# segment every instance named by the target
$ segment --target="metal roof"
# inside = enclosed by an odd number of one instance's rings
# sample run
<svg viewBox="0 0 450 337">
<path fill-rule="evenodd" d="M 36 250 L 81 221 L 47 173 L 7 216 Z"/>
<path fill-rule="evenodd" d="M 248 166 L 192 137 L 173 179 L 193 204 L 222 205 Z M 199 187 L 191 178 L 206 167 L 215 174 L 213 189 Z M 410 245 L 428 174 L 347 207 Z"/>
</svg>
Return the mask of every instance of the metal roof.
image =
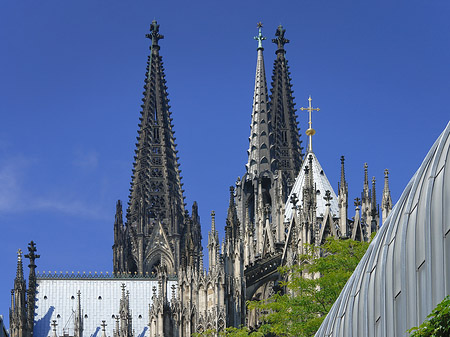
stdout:
<svg viewBox="0 0 450 337">
<path fill-rule="evenodd" d="M 315 336 L 408 336 L 406 330 L 423 322 L 432 309 L 450 293 L 450 122 L 431 149 L 420 167 L 406 187 L 400 199 L 379 231 Z"/>
<path fill-rule="evenodd" d="M 149 336 L 148 328 L 149 318 L 149 306 L 152 302 L 153 288 L 159 289 L 157 280 L 138 279 L 90 278 L 85 279 L 79 278 L 70 278 L 38 279 L 37 284 L 36 304 L 34 332 L 34 337 L 47 337 L 52 335 L 52 329 L 50 325 L 53 319 L 57 321 L 57 336 L 63 336 L 63 331 L 73 337 L 74 320 L 77 301 L 77 291 L 81 292 L 81 307 L 83 314 L 83 336 L 100 336 L 102 320 L 106 320 L 106 336 L 113 336 L 116 322 L 112 315 L 119 315 L 120 301 L 122 293 L 121 285 L 124 284 L 129 292 L 129 302 L 132 318 L 132 327 L 135 332 L 133 336 L 140 337 Z M 170 301 L 172 294 L 172 285 L 176 285 L 177 281 L 168 281 L 167 296 Z"/>
<path fill-rule="evenodd" d="M 296 193 L 297 197 L 301 203 L 303 195 L 303 188 L 305 180 L 305 167 L 309 165 L 307 158 L 312 155 L 313 182 L 316 186 L 317 206 L 316 212 L 317 216 L 324 216 L 326 207 L 326 202 L 324 198 L 327 190 L 331 192 L 332 199 L 330 200 L 331 206 L 331 212 L 334 218 L 339 215 L 339 210 L 337 197 L 318 160 L 314 153 L 310 152 L 306 156 L 296 180 L 288 198 L 285 209 L 285 221 L 291 221 L 293 214 L 293 205 L 290 201 L 293 193 Z"/>
</svg>

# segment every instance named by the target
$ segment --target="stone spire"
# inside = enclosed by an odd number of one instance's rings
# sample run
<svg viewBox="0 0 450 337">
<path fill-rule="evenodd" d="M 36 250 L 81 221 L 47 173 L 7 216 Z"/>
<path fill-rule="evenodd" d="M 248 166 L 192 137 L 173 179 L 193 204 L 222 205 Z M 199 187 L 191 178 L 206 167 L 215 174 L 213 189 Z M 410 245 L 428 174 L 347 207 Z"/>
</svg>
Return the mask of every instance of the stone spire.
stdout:
<svg viewBox="0 0 450 337">
<path fill-rule="evenodd" d="M 122 203 L 119 199 L 116 204 L 116 210 L 114 226 L 114 234 L 113 257 L 113 265 L 115 271 L 125 271 L 124 260 L 124 250 L 125 242 L 124 231 L 125 229 L 123 223 L 123 214 Z"/>
<path fill-rule="evenodd" d="M 52 323 L 51 323 L 53 334 L 52 332 L 52 337 L 58 337 L 57 333 L 57 329 L 55 328 L 59 325 L 55 322 L 57 322 L 56 320 L 52 320 Z"/>
<path fill-rule="evenodd" d="M 174 134 L 166 83 L 159 42 L 164 36 L 159 33 L 159 25 L 153 20 L 150 29 L 150 33 L 145 36 L 151 40 L 150 54 L 148 60 L 144 94 L 135 153 L 135 158 L 123 240 L 124 251 L 122 260 L 114 263 L 114 272 L 127 272 L 143 274 L 153 272 L 158 265 L 166 264 L 169 273 L 178 273 L 181 257 L 181 244 L 185 230 L 185 206 Z M 164 236 L 164 249 L 152 249 L 151 238 Z"/>
<path fill-rule="evenodd" d="M 342 236 L 348 236 L 347 230 L 348 198 L 348 186 L 345 177 L 345 169 L 344 164 L 345 160 L 344 156 L 341 156 L 341 176 L 338 191 L 338 195 L 339 217 L 339 223 L 340 231 Z"/>
<path fill-rule="evenodd" d="M 25 258 L 28 258 L 30 262 L 28 266 L 30 270 L 29 275 L 29 279 L 27 297 L 27 308 L 28 310 L 27 319 L 29 336 L 32 337 L 33 335 L 34 324 L 35 308 L 36 286 L 36 271 L 35 273 L 36 267 L 35 260 L 41 256 L 35 253 L 37 250 L 34 242 L 32 240 L 28 246 L 29 253 L 25 255 Z"/>
<path fill-rule="evenodd" d="M 236 207 L 234 199 L 234 187 L 230 186 L 230 198 L 227 217 L 225 230 L 226 240 L 234 240 L 240 237 L 240 224 L 237 216 Z"/>
<path fill-rule="evenodd" d="M 268 92 L 266 80 L 262 42 L 266 38 L 261 35 L 262 24 L 258 23 L 259 33 L 255 38 L 258 42 L 257 55 L 257 60 L 254 91 L 251 128 L 249 143 L 247 170 L 251 177 L 263 172 L 271 170 L 272 154 L 271 156 L 272 146 L 270 141 L 271 121 L 269 117 L 268 104 Z"/>
<path fill-rule="evenodd" d="M 272 79 L 272 86 L 270 98 L 270 106 L 271 124 L 274 142 L 274 165 L 271 166 L 273 170 L 277 169 L 283 183 L 283 202 L 286 202 L 289 193 L 293 183 L 301 167 L 302 159 L 302 152 L 298 124 L 293 101 L 293 94 L 289 70 L 285 54 L 284 45 L 290 41 L 285 38 L 285 29 L 280 25 L 276 32 L 276 38 L 272 40 L 277 45 L 276 58 L 274 65 Z"/>
<path fill-rule="evenodd" d="M 17 265 L 16 276 L 14 282 L 14 289 L 11 290 L 11 297 L 10 320 L 10 337 L 28 337 L 28 331 L 26 297 L 27 290 L 23 272 L 22 251 L 19 249 L 17 253 Z"/>
<path fill-rule="evenodd" d="M 119 311 L 120 319 L 120 329 L 119 336 L 122 337 L 133 337 L 132 322 L 132 318 L 129 306 L 129 295 L 128 291 L 125 291 L 126 287 L 125 284 L 122 284 L 122 295 L 120 301 L 120 307 Z"/>
<path fill-rule="evenodd" d="M 382 200 L 382 222 L 384 223 L 389 214 L 392 209 L 392 203 L 389 186 L 389 170 L 385 168 L 384 175 L 384 184 Z"/>
<path fill-rule="evenodd" d="M 371 232 L 375 232 L 378 230 L 379 224 L 379 211 L 378 206 L 376 200 L 376 181 L 375 177 L 372 177 L 372 184 L 371 211 Z"/>
<path fill-rule="evenodd" d="M 107 325 L 105 320 L 102 320 L 102 325 L 101 323 L 102 331 L 101 337 L 107 337 L 106 331 L 106 327 Z"/>
<path fill-rule="evenodd" d="M 361 214 L 362 220 L 366 225 L 370 225 L 370 221 L 371 201 L 369 185 L 368 176 L 368 164 L 364 162 L 364 175 L 363 190 L 361 194 Z"/>
<path fill-rule="evenodd" d="M 210 269 L 214 268 L 218 263 L 219 251 L 219 240 L 218 233 L 215 227 L 215 212 L 211 210 L 211 231 L 209 232 L 208 239 L 208 245 L 207 245 L 209 256 L 209 265 Z"/>
<path fill-rule="evenodd" d="M 81 307 L 81 293 L 79 289 L 77 292 L 77 308 L 75 313 L 74 326 L 74 337 L 83 337 L 83 315 Z"/>
</svg>

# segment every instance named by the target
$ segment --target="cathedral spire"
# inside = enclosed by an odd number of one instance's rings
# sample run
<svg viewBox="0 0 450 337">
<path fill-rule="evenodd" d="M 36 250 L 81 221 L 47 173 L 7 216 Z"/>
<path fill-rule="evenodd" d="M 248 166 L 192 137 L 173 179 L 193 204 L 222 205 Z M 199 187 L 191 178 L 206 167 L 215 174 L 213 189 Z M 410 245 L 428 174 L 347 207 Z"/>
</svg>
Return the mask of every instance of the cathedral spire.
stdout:
<svg viewBox="0 0 450 337">
<path fill-rule="evenodd" d="M 254 38 L 258 41 L 257 56 L 257 60 L 254 91 L 251 128 L 248 155 L 247 172 L 254 176 L 265 171 L 270 171 L 271 167 L 271 151 L 270 134 L 271 130 L 268 107 L 268 92 L 265 71 L 262 42 L 266 38 L 261 35 L 262 24 L 258 23 L 259 34 Z"/>
<path fill-rule="evenodd" d="M 382 200 L 382 218 L 383 224 L 392 209 L 392 203 L 389 186 L 389 170 L 385 168 L 384 175 L 384 184 Z"/>
<path fill-rule="evenodd" d="M 159 33 L 159 25 L 154 20 L 150 27 L 150 33 L 145 36 L 151 40 L 150 53 L 148 59 L 144 95 L 138 133 L 129 200 L 126 217 L 126 224 L 123 236 L 123 257 L 118 256 L 119 260 L 114 262 L 114 272 L 127 272 L 143 274 L 153 272 L 158 265 L 166 264 L 170 274 L 178 272 L 181 259 L 181 244 L 185 230 L 185 206 L 174 134 L 167 89 L 159 42 L 164 36 Z M 165 237 L 164 249 L 153 249 L 151 237 Z M 119 238 L 114 244 L 119 246 Z"/>
<path fill-rule="evenodd" d="M 271 133 L 273 141 L 273 160 L 272 171 L 278 170 L 283 186 L 283 202 L 286 202 L 289 193 L 300 169 L 303 158 L 297 119 L 295 112 L 295 106 L 288 64 L 285 55 L 284 45 L 290 41 L 285 38 L 285 29 L 280 25 L 275 34 L 277 38 L 272 40 L 277 46 L 277 56 L 274 62 L 270 100 Z"/>
</svg>

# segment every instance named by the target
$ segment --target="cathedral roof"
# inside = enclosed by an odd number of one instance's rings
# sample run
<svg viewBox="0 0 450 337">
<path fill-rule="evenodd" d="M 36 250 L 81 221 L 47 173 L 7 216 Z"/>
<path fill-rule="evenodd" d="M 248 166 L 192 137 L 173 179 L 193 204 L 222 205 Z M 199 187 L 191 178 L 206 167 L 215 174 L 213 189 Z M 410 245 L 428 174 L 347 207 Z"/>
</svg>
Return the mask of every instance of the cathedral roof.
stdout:
<svg viewBox="0 0 450 337">
<path fill-rule="evenodd" d="M 110 277 L 110 278 L 54 277 L 45 278 L 40 278 L 37 282 L 39 290 L 36 295 L 36 301 L 40 304 L 36 307 L 34 333 L 34 337 L 49 337 L 50 333 L 50 322 L 57 320 L 57 336 L 63 336 L 64 332 L 73 337 L 74 315 L 77 305 L 77 292 L 80 291 L 83 322 L 83 336 L 98 336 L 102 320 L 106 321 L 106 336 L 112 336 L 116 321 L 115 315 L 119 315 L 120 303 L 123 284 L 129 292 L 129 305 L 132 317 L 132 326 L 136 336 L 148 335 L 149 304 L 153 304 L 154 291 L 159 288 L 157 279 L 127 279 Z M 177 291 L 177 281 L 169 280 L 167 286 L 169 290 L 167 294 L 167 300 L 170 301 L 172 297 L 172 291 Z"/>
<path fill-rule="evenodd" d="M 312 156 L 312 166 L 313 178 L 316 189 L 316 197 L 317 207 L 316 212 L 317 216 L 324 216 L 326 207 L 325 204 L 327 203 L 324 198 L 327 190 L 331 191 L 331 196 L 330 205 L 332 217 L 337 217 L 339 213 L 337 197 L 316 156 L 312 151 L 306 157 Z M 305 167 L 310 165 L 309 164 L 308 160 L 304 160 L 302 167 L 296 179 L 293 187 L 287 200 L 285 210 L 285 221 L 289 221 L 293 215 L 293 205 L 290 201 L 293 194 L 295 193 L 300 202 L 303 195 L 303 190 L 305 183 Z"/>
</svg>

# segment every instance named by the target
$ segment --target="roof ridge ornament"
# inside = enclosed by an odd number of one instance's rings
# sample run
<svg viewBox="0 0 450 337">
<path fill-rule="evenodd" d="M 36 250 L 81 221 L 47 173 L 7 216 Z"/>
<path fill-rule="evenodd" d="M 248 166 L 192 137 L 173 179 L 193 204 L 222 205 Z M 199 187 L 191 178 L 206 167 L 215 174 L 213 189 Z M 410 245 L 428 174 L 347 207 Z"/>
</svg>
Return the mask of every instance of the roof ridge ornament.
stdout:
<svg viewBox="0 0 450 337">
<path fill-rule="evenodd" d="M 311 103 L 312 101 L 311 94 L 308 99 L 309 103 L 309 106 L 306 108 L 302 107 L 299 109 L 303 111 L 306 110 L 309 112 L 309 123 L 308 121 L 309 127 L 305 132 L 308 137 L 309 137 L 308 152 L 310 153 L 314 152 L 312 150 L 312 137 L 315 133 L 316 132 L 312 127 L 312 117 L 311 112 L 314 111 L 320 111 L 320 109 L 318 108 L 313 108 Z"/>
<path fill-rule="evenodd" d="M 262 34 L 262 30 L 263 24 L 260 22 L 257 23 L 258 32 L 258 36 L 255 36 L 254 39 L 258 41 L 258 46 L 257 50 L 264 50 L 264 49 L 262 45 L 262 41 L 267 39 Z"/>
</svg>

